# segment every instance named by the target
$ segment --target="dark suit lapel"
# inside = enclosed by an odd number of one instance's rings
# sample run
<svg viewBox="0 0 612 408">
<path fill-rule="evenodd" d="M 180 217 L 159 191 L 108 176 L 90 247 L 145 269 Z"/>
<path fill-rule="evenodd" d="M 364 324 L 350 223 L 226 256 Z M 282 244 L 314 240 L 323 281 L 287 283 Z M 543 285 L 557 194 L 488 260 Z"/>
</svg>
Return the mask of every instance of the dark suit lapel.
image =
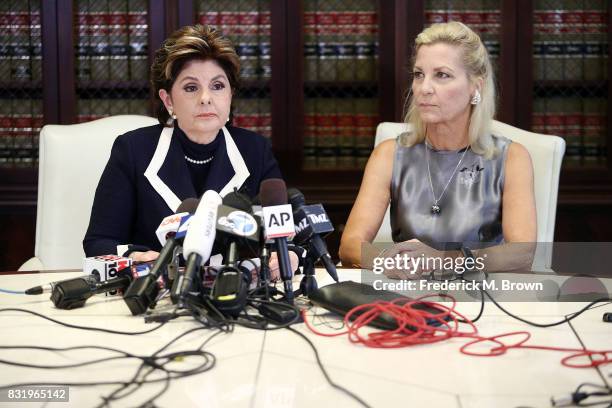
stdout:
<svg viewBox="0 0 612 408">
<path fill-rule="evenodd" d="M 196 193 L 191 181 L 181 148 L 177 139 L 173 136 L 173 132 L 177 130 L 172 128 L 163 128 L 154 154 L 144 174 L 155 191 L 159 194 L 169 207 L 171 211 L 175 212 L 180 204 L 185 198 L 196 197 Z"/>
<path fill-rule="evenodd" d="M 228 177 L 223 179 L 222 188 L 218 191 L 221 196 L 225 196 L 226 195 L 235 189 L 240 189 L 241 187 L 250 175 L 250 173 L 243 158 L 241 153 L 226 126 L 221 129 L 224 140 L 224 146 L 225 152 L 224 156 L 225 164 L 222 165 L 231 167 L 231 172 L 226 173 Z"/>
<path fill-rule="evenodd" d="M 181 130 L 175 126 L 167 155 L 158 173 L 161 179 L 181 201 L 187 198 L 193 197 L 197 197 L 186 162 L 184 158 L 184 153 L 179 141 L 176 133 Z"/>
<path fill-rule="evenodd" d="M 235 174 L 234 169 L 227 154 L 227 149 L 223 134 L 221 131 L 217 137 L 221 138 L 221 142 L 218 147 L 214 159 L 211 164 L 210 170 L 205 185 L 205 190 L 211 189 L 215 191 L 220 192 Z"/>
</svg>

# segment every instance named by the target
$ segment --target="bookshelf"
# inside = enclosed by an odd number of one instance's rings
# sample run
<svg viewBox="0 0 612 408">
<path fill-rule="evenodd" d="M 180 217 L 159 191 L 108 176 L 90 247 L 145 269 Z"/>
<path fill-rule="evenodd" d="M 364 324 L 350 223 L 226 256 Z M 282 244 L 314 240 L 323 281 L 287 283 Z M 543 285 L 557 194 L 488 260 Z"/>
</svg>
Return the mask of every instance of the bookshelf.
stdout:
<svg viewBox="0 0 612 408">
<path fill-rule="evenodd" d="M 271 0 L 244 0 L 238 1 L 216 0 L 211 1 L 202 0 L 193 2 L 194 23 L 198 23 L 216 26 L 234 42 L 241 64 L 241 86 L 239 92 L 233 98 L 232 123 L 237 126 L 251 129 L 269 138 L 272 134 L 272 109 L 270 87 L 270 79 L 272 75 L 271 58 Z"/>
<path fill-rule="evenodd" d="M 607 93 L 608 34 L 607 5 L 602 1 L 571 2 L 559 0 L 538 1 L 533 3 L 533 91 L 534 95 L 531 126 L 534 131 L 559 135 L 565 138 L 567 145 L 566 157 L 564 164 L 567 168 L 598 169 L 604 170 L 608 165 L 606 133 Z"/>
<path fill-rule="evenodd" d="M 35 167 L 37 163 L 38 134 L 43 123 L 42 50 L 41 21 L 41 10 L 39 2 L 33 1 L 13 2 L 4 0 L 0 2 L 0 26 L 3 33 L 0 45 L 0 166 L 24 169 Z"/>
<path fill-rule="evenodd" d="M 409 70 L 412 40 L 426 25 L 459 19 L 480 33 L 493 58 L 500 97 L 497 117 L 502 121 L 528 130 L 559 135 L 567 139 L 568 155 L 563 167 L 557 219 L 558 240 L 612 239 L 600 230 L 607 225 L 612 232 L 612 112 L 607 100 L 610 90 L 610 0 L 111 0 L 0 0 L 0 29 L 8 34 L 0 37 L 0 226 L 8 229 L 20 226 L 18 242 L 0 241 L 0 247 L 14 258 L 0 257 L 0 268 L 16 267 L 33 252 L 36 196 L 38 130 L 46 123 L 70 124 L 114 114 L 153 114 L 153 96 L 149 90 L 148 71 L 153 52 L 170 32 L 181 26 L 198 22 L 217 26 L 234 41 L 243 65 L 241 86 L 233 101 L 232 122 L 268 136 L 289 185 L 301 189 L 310 202 L 323 202 L 337 230 L 331 238 L 330 250 L 334 251 L 359 187 L 364 166 L 372 147 L 377 122 L 402 120 L 405 96 L 410 87 Z"/>
<path fill-rule="evenodd" d="M 574 2 L 563 0 L 523 0 L 517 11 L 517 25 L 518 41 L 529 46 L 517 50 L 518 76 L 524 79 L 517 84 L 517 100 L 524 104 L 515 117 L 517 126 L 539 132 L 556 134 L 565 138 L 567 149 L 561 174 L 560 193 L 560 208 L 582 206 L 582 213 L 597 211 L 612 202 L 612 149 L 610 145 L 612 138 L 612 107 L 607 101 L 611 90 L 609 57 L 612 16 L 610 12 L 612 4 L 609 0 L 586 0 Z"/>
<path fill-rule="evenodd" d="M 73 4 L 73 12 L 75 16 L 73 23 L 75 83 L 76 93 L 75 107 L 76 115 L 75 122 L 85 122 L 116 114 L 146 114 L 150 113 L 148 83 L 149 62 L 147 53 L 148 47 L 148 12 L 146 0 L 120 0 L 104 1 L 76 0 Z"/>
</svg>

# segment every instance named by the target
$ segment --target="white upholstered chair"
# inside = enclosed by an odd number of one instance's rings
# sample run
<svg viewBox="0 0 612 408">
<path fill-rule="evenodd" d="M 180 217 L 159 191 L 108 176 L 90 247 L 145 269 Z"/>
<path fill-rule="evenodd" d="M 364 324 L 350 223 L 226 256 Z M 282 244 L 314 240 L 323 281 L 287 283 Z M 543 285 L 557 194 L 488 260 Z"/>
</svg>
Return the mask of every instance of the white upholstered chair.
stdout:
<svg viewBox="0 0 612 408">
<path fill-rule="evenodd" d="M 89 221 L 95 190 L 103 170 L 109 158 L 112 145 L 116 137 L 130 130 L 159 123 L 155 118 L 136 115 L 121 115 L 104 118 L 90 122 L 71 125 L 45 125 L 40 132 L 38 194 L 35 248 L 35 256 L 24 263 L 19 270 L 31 270 L 72 268 L 82 268 L 84 254 L 82 243 Z"/>
<path fill-rule="evenodd" d="M 559 179 L 561 164 L 565 149 L 565 142 L 561 137 L 532 133 L 494 120 L 492 126 L 492 134 L 501 135 L 520 143 L 529 151 L 532 160 L 534 171 L 534 186 L 537 216 L 537 243 L 552 243 L 554 239 L 554 232 Z M 376 135 L 375 146 L 387 139 L 395 138 L 400 134 L 408 130 L 408 125 L 404 123 L 384 122 L 378 125 Z M 552 260 L 552 245 L 540 244 L 537 248 L 533 267 L 534 271 L 550 271 Z M 382 224 L 373 242 L 392 242 L 389 211 L 388 207 Z"/>
</svg>

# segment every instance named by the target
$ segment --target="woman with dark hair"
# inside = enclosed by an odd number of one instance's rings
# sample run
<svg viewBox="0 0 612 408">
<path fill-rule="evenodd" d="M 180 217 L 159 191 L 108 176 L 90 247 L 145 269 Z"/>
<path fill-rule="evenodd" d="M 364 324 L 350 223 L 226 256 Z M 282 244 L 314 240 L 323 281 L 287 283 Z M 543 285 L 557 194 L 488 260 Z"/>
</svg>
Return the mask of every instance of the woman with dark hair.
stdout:
<svg viewBox="0 0 612 408">
<path fill-rule="evenodd" d="M 228 125 L 232 97 L 238 86 L 240 63 L 232 43 L 214 28 L 201 25 L 183 27 L 172 34 L 156 52 L 151 69 L 151 83 L 160 103 L 158 113 L 159 124 L 138 129 L 119 136 L 114 143 L 111 154 L 96 191 L 89 227 L 83 242 L 86 255 L 91 256 L 116 253 L 140 261 L 149 261 L 157 258 L 160 246 L 154 232 L 163 218 L 175 212 L 183 199 L 201 196 L 204 191 L 214 190 L 223 196 L 236 189 L 253 198 L 257 193 L 262 180 L 282 177 L 267 138 L 253 132 Z"/>
</svg>

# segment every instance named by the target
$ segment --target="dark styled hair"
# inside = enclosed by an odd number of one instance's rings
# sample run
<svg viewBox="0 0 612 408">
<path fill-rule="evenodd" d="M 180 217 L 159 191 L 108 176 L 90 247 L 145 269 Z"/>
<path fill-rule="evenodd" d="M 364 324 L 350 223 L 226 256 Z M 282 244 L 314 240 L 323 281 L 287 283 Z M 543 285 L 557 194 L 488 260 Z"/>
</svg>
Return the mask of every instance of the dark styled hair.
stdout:
<svg viewBox="0 0 612 408">
<path fill-rule="evenodd" d="M 213 60 L 219 64 L 226 74 L 233 93 L 237 89 L 239 81 L 240 61 L 231 41 L 222 35 L 220 31 L 210 26 L 197 24 L 192 26 L 185 26 L 172 33 L 155 53 L 153 63 L 151 67 L 151 84 L 158 99 L 157 116 L 160 123 L 165 126 L 168 124 L 169 114 L 159 99 L 159 90 L 164 89 L 169 92 L 178 76 L 187 62 L 194 60 Z"/>
</svg>

